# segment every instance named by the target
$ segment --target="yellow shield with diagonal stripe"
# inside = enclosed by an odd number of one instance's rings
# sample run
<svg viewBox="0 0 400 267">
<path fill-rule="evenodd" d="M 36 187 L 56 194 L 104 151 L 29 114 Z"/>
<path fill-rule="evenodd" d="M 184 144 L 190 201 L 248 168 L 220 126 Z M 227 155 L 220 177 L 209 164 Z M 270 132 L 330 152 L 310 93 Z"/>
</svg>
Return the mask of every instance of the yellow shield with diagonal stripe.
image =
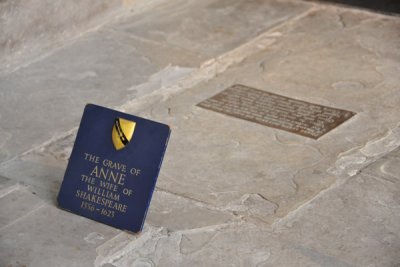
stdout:
<svg viewBox="0 0 400 267">
<path fill-rule="evenodd" d="M 114 146 L 116 150 L 119 150 L 125 147 L 131 140 L 135 129 L 136 123 L 122 118 L 116 118 L 114 122 L 114 124 L 112 132 L 112 139 Z"/>
</svg>

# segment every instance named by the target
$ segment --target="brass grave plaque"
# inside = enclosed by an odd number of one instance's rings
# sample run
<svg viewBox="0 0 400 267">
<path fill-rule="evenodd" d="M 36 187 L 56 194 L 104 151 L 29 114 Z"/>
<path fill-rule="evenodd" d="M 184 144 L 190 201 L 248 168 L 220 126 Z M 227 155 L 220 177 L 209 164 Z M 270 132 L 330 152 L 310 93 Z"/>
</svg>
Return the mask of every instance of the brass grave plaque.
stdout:
<svg viewBox="0 0 400 267">
<path fill-rule="evenodd" d="M 214 96 L 201 102 L 197 106 L 246 120 L 254 122 L 271 127 L 287 131 L 307 137 L 317 139 L 326 133 L 335 128 L 356 114 L 353 112 L 334 108 L 311 103 L 256 89 L 241 85 L 233 85 Z"/>
</svg>

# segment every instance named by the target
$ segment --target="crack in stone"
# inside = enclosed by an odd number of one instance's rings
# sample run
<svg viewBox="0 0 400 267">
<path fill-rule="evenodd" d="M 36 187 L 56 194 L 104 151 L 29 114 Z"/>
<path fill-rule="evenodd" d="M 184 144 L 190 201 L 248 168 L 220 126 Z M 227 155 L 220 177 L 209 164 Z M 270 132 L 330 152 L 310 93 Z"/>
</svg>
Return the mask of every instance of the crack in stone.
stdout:
<svg viewBox="0 0 400 267">
<path fill-rule="evenodd" d="M 179 244 L 179 253 L 185 255 L 189 255 L 194 254 L 199 251 L 203 249 L 206 245 L 208 245 L 211 241 L 216 235 L 216 234 L 213 235 L 209 238 L 211 239 L 206 240 L 200 247 L 193 251 L 191 251 L 185 252 L 182 245 L 182 241 L 188 238 L 184 235 L 181 235 L 181 238 Z"/>
<path fill-rule="evenodd" d="M 166 235 L 164 228 L 159 228 L 147 227 L 144 232 L 139 234 L 135 235 L 133 240 L 129 241 L 129 234 L 123 233 L 119 234 L 120 238 L 121 238 L 126 240 L 124 245 L 120 247 L 117 251 L 112 251 L 104 249 L 105 251 L 101 252 L 107 255 L 100 255 L 98 254 L 95 260 L 94 265 L 98 267 L 108 263 L 112 264 L 125 255 L 131 251 L 139 250 L 146 245 L 147 242 L 152 241 L 156 241 Z M 101 245 L 101 246 L 97 248 L 97 252 L 101 248 L 108 246 L 108 243 L 111 243 L 111 247 L 113 247 L 114 239 L 106 242 Z"/>
<path fill-rule="evenodd" d="M 346 24 L 343 19 L 343 15 L 341 14 L 337 14 L 337 16 L 338 22 L 341 28 L 344 29 L 347 27 Z"/>
<path fill-rule="evenodd" d="M 46 204 L 47 203 L 43 203 L 41 204 L 35 208 L 29 211 L 20 217 L 6 225 L 2 226 L 0 229 L 0 233 L 5 229 L 15 224 L 20 221 L 24 220 L 27 217 L 34 213 L 38 210 L 45 206 Z"/>
<path fill-rule="evenodd" d="M 132 237 L 130 234 L 122 233 L 110 240 L 105 242 L 96 249 L 97 256 L 93 266 L 100 267 L 106 264 L 117 264 L 117 266 L 124 266 L 124 264 L 119 265 L 118 262 L 126 258 L 133 258 L 135 263 L 139 260 L 152 258 L 155 265 L 160 257 L 157 252 L 162 251 L 162 248 L 158 248 L 161 241 L 167 242 L 169 249 L 175 250 L 175 255 L 184 254 L 182 251 L 182 237 L 186 235 L 209 233 L 213 233 L 215 237 L 222 229 L 243 227 L 244 223 L 225 223 L 223 224 L 211 225 L 209 226 L 196 228 L 188 230 L 172 231 L 162 227 L 160 228 L 146 225 L 143 232 Z M 119 244 L 118 249 L 115 249 L 115 244 Z"/>
<path fill-rule="evenodd" d="M 156 187 L 156 190 L 163 193 L 169 194 L 175 197 L 185 199 L 189 201 L 197 207 L 207 209 L 205 210 L 220 212 L 227 213 L 233 216 L 233 218 L 239 221 L 241 221 L 244 219 L 242 215 L 239 214 L 233 209 L 228 205 L 224 207 L 213 206 L 213 205 L 187 196 L 181 195 L 180 194 Z"/>
<path fill-rule="evenodd" d="M 7 187 L 1 190 L 0 191 L 0 198 L 4 197 L 9 194 L 21 188 L 21 184 L 17 182 L 14 185 L 10 186 Z"/>
<path fill-rule="evenodd" d="M 400 146 L 400 124 L 393 129 L 389 130 L 375 139 L 367 141 L 363 146 L 349 149 L 349 150 L 340 154 L 337 159 L 334 165 L 330 168 L 328 170 L 329 173 L 340 176 L 344 174 L 348 176 L 353 176 L 360 172 L 362 169 L 386 154 Z"/>
<path fill-rule="evenodd" d="M 214 207 L 210 204 L 194 198 L 188 196 L 182 195 L 181 195 L 178 193 L 173 192 L 166 189 L 161 188 L 157 186 L 156 185 L 156 190 L 160 192 L 166 193 L 174 196 L 178 198 L 182 198 L 186 199 L 200 207 L 204 207 L 209 209 L 212 210 L 216 210 L 212 208 L 217 208 L 215 207 Z"/>
<path fill-rule="evenodd" d="M 280 140 L 277 133 L 274 133 L 273 138 L 274 136 L 274 142 L 275 140 L 278 144 L 286 146 L 298 146 L 310 148 L 310 149 L 315 151 L 320 155 L 318 163 L 322 160 L 320 159 L 325 159 L 326 157 L 324 153 L 317 147 L 312 146 L 312 145 L 301 143 L 285 143 L 284 141 Z M 312 166 L 315 165 L 314 162 Z M 306 166 L 305 168 L 307 168 Z"/>
<path fill-rule="evenodd" d="M 368 173 L 365 173 L 361 171 L 359 172 L 363 174 L 361 175 L 364 175 L 374 179 L 380 182 L 381 182 L 391 185 L 392 187 L 394 183 L 395 185 L 398 181 L 390 179 L 386 177 L 382 176 L 378 176 L 372 175 Z M 364 169 L 368 167 L 367 165 Z"/>
</svg>

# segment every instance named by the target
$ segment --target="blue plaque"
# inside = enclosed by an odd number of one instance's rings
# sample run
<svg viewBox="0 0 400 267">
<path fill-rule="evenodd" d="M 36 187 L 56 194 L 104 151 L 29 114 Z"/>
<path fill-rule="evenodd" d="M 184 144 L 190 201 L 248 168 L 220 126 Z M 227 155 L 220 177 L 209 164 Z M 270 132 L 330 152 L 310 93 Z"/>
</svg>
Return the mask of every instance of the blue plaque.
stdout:
<svg viewBox="0 0 400 267">
<path fill-rule="evenodd" d="M 92 104 L 87 104 L 84 112 L 58 197 L 58 203 L 60 208 L 123 230 L 138 232 L 142 229 L 159 172 L 170 134 L 170 128 L 166 125 Z"/>
</svg>

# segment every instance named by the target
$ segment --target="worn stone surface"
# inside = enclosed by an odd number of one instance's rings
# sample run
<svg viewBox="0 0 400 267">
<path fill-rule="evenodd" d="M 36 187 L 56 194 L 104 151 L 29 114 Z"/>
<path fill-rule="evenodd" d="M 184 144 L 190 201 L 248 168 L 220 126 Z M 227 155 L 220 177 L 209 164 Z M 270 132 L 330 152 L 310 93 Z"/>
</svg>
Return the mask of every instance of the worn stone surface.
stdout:
<svg viewBox="0 0 400 267">
<path fill-rule="evenodd" d="M 249 213 L 262 220 L 270 223 L 294 209 L 334 183 L 341 167 L 360 161 L 358 157 L 341 159 L 347 153 L 357 151 L 362 154 L 361 163 L 368 163 L 399 145 L 400 139 L 398 128 L 400 112 L 398 98 L 398 90 L 391 72 L 398 68 L 390 44 L 377 47 L 364 48 L 363 41 L 370 45 L 377 41 L 368 30 L 374 25 L 381 25 L 389 32 L 400 24 L 397 20 L 373 20 L 362 15 L 357 25 L 346 30 L 338 20 L 340 16 L 350 16 L 347 11 L 332 9 L 317 10 L 293 24 L 277 29 L 275 43 L 210 81 L 201 84 L 180 94 L 175 94 L 163 103 L 158 103 L 139 114 L 166 122 L 171 125 L 173 133 L 166 163 L 163 169 L 164 178 L 157 183 L 160 188 L 232 211 Z M 229 117 L 197 107 L 196 104 L 235 83 L 241 84 L 311 102 L 353 111 L 358 113 L 345 123 L 319 139 L 314 141 L 285 132 Z M 252 200 L 254 207 L 269 207 L 270 212 L 254 209 L 241 200 L 249 194 L 261 196 Z M 351 80 L 364 85 L 363 89 L 348 87 L 340 89 L 333 86 Z M 136 112 L 134 106 L 127 111 Z"/>
<path fill-rule="evenodd" d="M 255 0 L 249 1 L 245 0 L 233 1 L 226 0 L 218 1 L 214 0 L 198 1 L 193 0 L 187 1 L 180 1 L 169 2 L 151 10 L 151 12 L 123 21 L 114 27 L 127 33 L 157 42 L 167 43 L 202 55 L 207 58 L 214 57 L 235 48 L 245 40 L 253 38 L 266 30 L 275 26 L 307 10 L 310 7 L 304 3 L 289 1 L 263 1 Z"/>
<path fill-rule="evenodd" d="M 5 179 L 0 185 L 4 187 L 3 191 L 6 191 L 6 186 L 11 187 L 11 181 L 17 181 L 24 185 L 24 194 L 22 198 L 19 191 L 12 195 L 8 194 L 10 190 L 4 193 L 5 197 L 4 204 L 7 209 L 13 209 L 19 206 L 23 206 L 26 201 L 28 205 L 32 205 L 36 203 L 36 199 L 52 205 L 57 205 L 56 200 L 58 192 L 63 178 L 67 163 L 68 156 L 70 153 L 75 135 L 71 135 L 55 143 L 50 144 L 39 151 L 30 153 L 15 160 L 6 165 L 3 169 L 5 175 L 13 180 Z M 171 230 L 183 230 L 236 221 L 238 217 L 230 211 L 221 210 L 215 207 L 179 196 L 166 191 L 156 190 L 153 197 L 147 219 L 148 223 L 156 227 L 166 227 Z M 8 218 L 8 212 L 0 212 L 0 223 L 3 215 Z M 21 202 L 12 205 L 8 204 L 21 197 Z M 34 200 L 30 202 L 29 195 L 35 194 Z"/>
<path fill-rule="evenodd" d="M 191 24 L 194 28 L 187 31 L 181 31 L 181 38 L 192 39 L 194 31 L 202 28 L 209 33 L 209 40 L 204 40 L 203 46 L 207 47 L 213 44 L 220 47 L 215 53 L 207 54 L 198 49 L 189 49 L 173 43 L 148 37 L 126 32 L 120 20 L 132 27 L 138 27 L 150 32 L 153 26 L 144 27 L 141 16 L 152 19 L 156 18 L 177 21 L 172 12 L 169 16 L 156 13 L 152 10 L 118 20 L 97 30 L 86 34 L 72 43 L 68 43 L 47 57 L 21 68 L 13 73 L 0 73 L 0 87 L 2 88 L 0 102 L 1 122 L 0 133 L 0 162 L 5 161 L 69 130 L 77 125 L 84 105 L 89 102 L 109 106 L 118 106 L 132 99 L 149 93 L 173 82 L 208 60 L 234 48 L 254 37 L 261 31 L 281 21 L 306 10 L 306 5 L 277 2 L 276 12 L 269 11 L 270 5 L 261 5 L 264 9 L 258 10 L 253 2 L 241 2 L 239 9 L 235 3 L 224 3 L 224 9 L 234 12 L 231 16 L 239 14 L 241 9 L 248 9 L 244 17 L 240 19 L 241 23 L 253 24 L 252 18 L 256 17 L 258 21 L 264 20 L 263 27 L 259 28 L 256 23 L 250 34 L 234 34 L 234 41 L 221 35 L 219 31 L 208 31 L 209 18 L 205 17 L 195 0 L 184 5 L 185 9 L 178 13 L 181 18 L 190 17 L 198 17 Z M 219 8 L 218 1 L 208 2 L 208 11 L 216 18 Z M 167 35 L 174 36 L 176 31 L 168 33 L 171 29 L 170 25 L 160 21 Z M 233 27 L 231 20 L 220 20 L 220 27 Z M 196 38 L 202 38 L 201 31 Z"/>
<path fill-rule="evenodd" d="M 0 69 L 4 71 L 11 70 L 17 66 L 16 62 L 20 63 L 31 59 L 35 56 L 46 51 L 49 47 L 54 48 L 60 40 L 65 40 L 79 34 L 83 31 L 96 25 L 102 20 L 107 19 L 111 12 L 120 6 L 121 1 L 116 0 L 112 1 L 98 1 L 95 3 L 88 1 L 70 1 L 66 3 L 63 1 L 38 1 L 32 0 L 18 1 L 6 0 L 0 2 L 0 58 L 2 62 Z"/>
<path fill-rule="evenodd" d="M 77 216 L 73 216 L 69 213 L 58 209 L 52 205 L 46 204 L 35 210 L 23 218 L 0 230 L 0 266 L 7 266 L 90 266 L 96 254 L 96 247 L 100 245 L 113 236 L 119 233 L 119 231 L 108 226 Z"/>
<path fill-rule="evenodd" d="M 16 189 L 7 194 L 0 198 L 0 231 L 8 226 L 8 225 L 13 223 L 20 218 L 30 213 L 40 207 L 44 203 L 41 199 L 35 196 L 30 192 L 24 189 Z"/>
<path fill-rule="evenodd" d="M 312 261 L 322 266 L 397 266 L 400 262 L 398 255 L 400 240 L 399 232 L 400 220 L 399 214 L 400 202 L 398 197 L 400 188 L 398 182 L 391 184 L 383 182 L 375 177 L 363 175 L 357 175 L 342 186 L 335 188 L 324 196 L 315 200 L 303 213 L 290 221 L 285 221 L 276 233 L 283 235 L 288 242 L 296 245 L 295 249 Z"/>
<path fill-rule="evenodd" d="M 50 1 L 46 0 L 27 0 L 21 1 L 5 0 L 0 2 L 0 58 L 2 62 L 0 66 L 0 72 L 12 72 L 45 56 L 53 50 L 61 47 L 67 42 L 71 42 L 86 32 L 94 30 L 105 24 L 109 23 L 117 17 L 127 15 L 151 8 L 154 4 L 163 0 L 144 1 L 140 0 L 132 1 L 133 0 L 91 1 L 66 1 L 54 0 Z"/>
<path fill-rule="evenodd" d="M 400 203 L 398 196 L 400 192 L 399 179 L 395 182 L 389 182 L 374 176 L 360 174 L 340 185 L 314 200 L 299 213 L 290 216 L 270 227 L 244 223 L 217 226 L 189 231 L 178 231 L 169 233 L 160 228 L 147 228 L 141 236 L 129 241 L 121 236 L 119 238 L 126 241 L 118 250 L 125 250 L 122 257 L 116 252 L 105 248 L 111 243 L 100 246 L 96 263 L 101 264 L 109 263 L 115 266 L 147 266 L 185 266 L 189 265 L 202 266 L 316 266 L 397 266 L 400 262 L 398 255 L 400 244 L 400 217 L 399 213 Z M 389 159 L 381 161 L 381 165 L 385 164 Z"/>
<path fill-rule="evenodd" d="M 63 47 L 45 58 L 0 77 L 0 151 L 1 155 L 0 176 L 0 266 L 11 266 L 341 266 L 398 266 L 400 245 L 399 189 L 400 100 L 398 71 L 400 67 L 397 30 L 400 26 L 399 18 L 316 4 L 286 1 L 177 1 L 158 5 L 152 10 L 119 18 Z M 172 135 L 143 232 L 137 235 L 132 235 L 58 209 L 55 200 L 75 137 L 76 128 L 85 102 L 93 102 L 169 124 L 172 129 Z M 198 107 L 196 104 L 237 83 L 301 100 L 356 112 L 353 118 L 316 140 L 230 117 Z"/>
<path fill-rule="evenodd" d="M 74 135 L 70 135 L 65 138 L 58 140 L 56 144 L 53 143 L 46 146 L 39 150 L 20 157 L 10 162 L 1 168 L 3 175 L 12 179 L 26 186 L 28 190 L 35 194 L 40 198 L 48 202 L 56 203 L 56 197 L 62 181 L 67 164 L 67 161 L 72 149 Z"/>
<path fill-rule="evenodd" d="M 18 185 L 17 181 L 0 176 L 0 197 L 4 196 L 16 189 L 18 186 Z"/>
<path fill-rule="evenodd" d="M 164 68 L 169 69 L 178 76 L 187 71 L 184 67 L 176 69 L 170 66 L 179 65 L 195 65 L 198 60 L 195 56 L 189 55 L 175 49 L 124 37 L 116 33 L 105 31 L 100 31 L 83 37 L 71 45 L 60 50 L 49 58 L 22 69 L 9 75 L 5 75 L 0 79 L 1 95 L 1 122 L 0 135 L 2 136 L 0 160 L 3 161 L 40 144 L 74 127 L 79 121 L 84 105 L 90 102 L 110 106 L 121 104 L 144 93 L 133 87 L 147 81 L 152 74 L 157 72 Z M 112 87 L 113 95 L 108 93 Z M 151 52 L 157 50 L 157 55 Z M 170 79 L 177 79 L 173 75 Z M 10 120 L 14 123 L 5 123 Z"/>
</svg>

